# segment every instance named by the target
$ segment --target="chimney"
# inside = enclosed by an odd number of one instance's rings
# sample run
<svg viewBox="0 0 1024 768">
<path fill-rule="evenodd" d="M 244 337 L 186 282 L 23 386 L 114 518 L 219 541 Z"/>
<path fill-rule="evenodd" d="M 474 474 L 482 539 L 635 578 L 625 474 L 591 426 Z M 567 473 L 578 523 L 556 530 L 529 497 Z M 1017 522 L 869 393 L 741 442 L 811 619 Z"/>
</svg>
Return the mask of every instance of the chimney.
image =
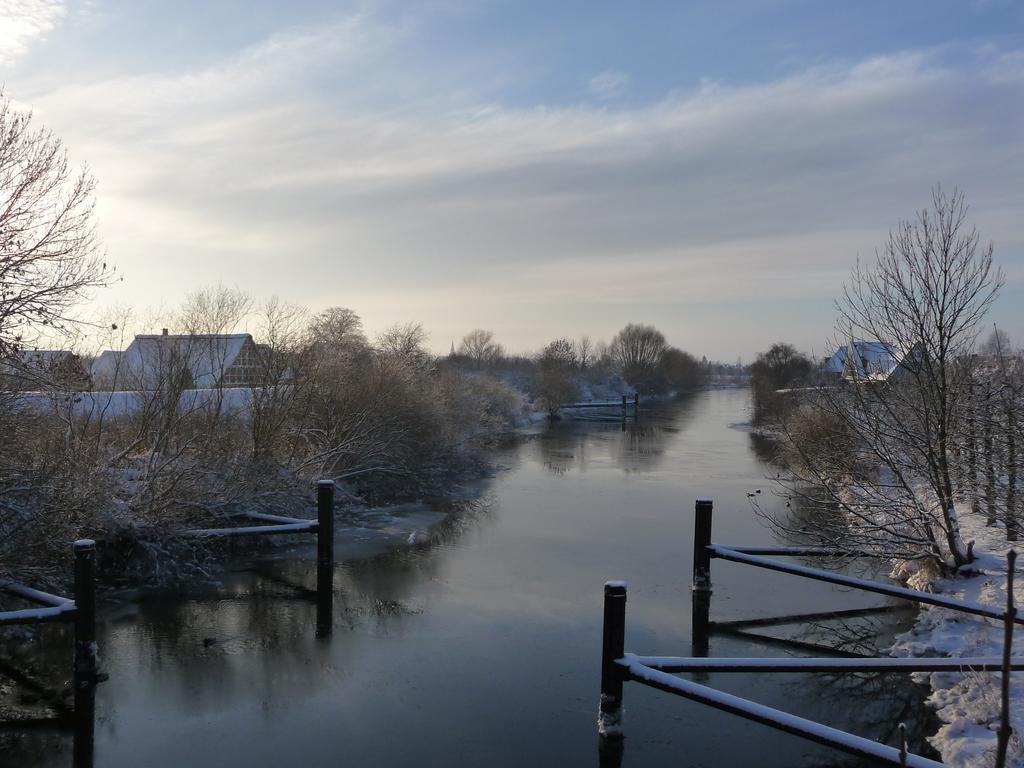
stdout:
<svg viewBox="0 0 1024 768">
<path fill-rule="evenodd" d="M 162 334 L 163 336 L 167 336 L 168 334 L 168 330 L 167 328 L 163 328 L 162 330 Z"/>
</svg>

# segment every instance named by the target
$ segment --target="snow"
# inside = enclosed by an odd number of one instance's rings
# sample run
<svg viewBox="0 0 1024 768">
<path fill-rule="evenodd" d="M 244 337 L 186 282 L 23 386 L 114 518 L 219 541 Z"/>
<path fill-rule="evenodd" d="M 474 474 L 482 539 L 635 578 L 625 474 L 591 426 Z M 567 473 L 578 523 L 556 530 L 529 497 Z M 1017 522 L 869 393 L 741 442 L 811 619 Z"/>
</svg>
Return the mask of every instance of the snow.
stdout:
<svg viewBox="0 0 1024 768">
<path fill-rule="evenodd" d="M 601 736 L 608 738 L 621 738 L 624 736 L 622 722 L 625 708 L 620 704 L 615 711 L 608 712 L 604 711 L 605 702 L 611 698 L 605 694 L 601 694 L 601 706 L 598 715 L 598 729 Z"/>
<path fill-rule="evenodd" d="M 853 754 L 872 757 L 889 763 L 898 762 L 900 757 L 898 749 L 775 709 L 648 667 L 640 663 L 637 657 L 626 657 L 630 678 L 701 703 L 822 743 L 830 745 Z M 907 756 L 906 765 L 918 768 L 941 768 L 941 764 L 913 754 Z"/>
<path fill-rule="evenodd" d="M 744 563 L 782 572 L 851 587 L 862 590 L 904 598 L 923 603 L 936 604 L 958 610 L 956 614 L 962 617 L 964 612 L 989 616 L 995 618 L 1002 617 L 1002 611 L 998 606 L 977 601 L 938 594 L 933 594 L 914 589 L 909 589 L 837 573 L 745 554 L 719 544 L 712 544 L 707 548 L 712 551 L 714 557 Z M 1018 619 L 1018 623 L 1024 622 L 1024 619 Z"/>
<path fill-rule="evenodd" d="M 824 369 L 829 372 L 844 375 L 851 375 L 856 379 L 885 378 L 899 365 L 903 357 L 894 346 L 878 341 L 852 341 L 839 349 L 825 362 Z"/>
<path fill-rule="evenodd" d="M 915 675 L 919 680 L 930 684 L 931 692 L 928 701 L 943 724 L 931 741 L 948 765 L 965 768 L 989 768 L 993 763 L 1000 710 L 999 699 L 1000 675 L 980 673 L 934 672 Z M 892 650 L 893 656 L 998 656 L 1002 653 L 1004 628 L 1001 621 L 959 613 L 940 607 L 929 607 L 923 609 L 914 628 L 898 638 Z M 1009 549 L 1003 527 L 987 527 L 980 515 L 962 514 L 960 519 L 962 535 L 966 541 L 974 540 L 977 559 L 971 566 L 973 575 L 939 581 L 934 586 L 936 591 L 946 596 L 977 602 L 1002 611 L 1006 606 L 1006 553 Z M 1014 732 L 1010 742 L 1008 766 L 1024 767 L 1024 675 L 1016 673 L 1011 676 L 1011 720 Z M 1014 587 L 1015 602 L 1018 607 L 1024 604 L 1024 580 L 1017 576 Z M 1016 630 L 1013 655 L 1021 655 L 1024 650 L 1024 632 Z"/>
<path fill-rule="evenodd" d="M 151 391 L 132 390 L 128 391 L 91 391 L 54 394 L 46 392 L 18 392 L 16 402 L 19 407 L 40 412 L 70 413 L 76 417 L 105 418 L 121 418 L 131 416 L 141 411 L 147 402 L 155 396 Z M 247 414 L 259 390 L 242 387 L 195 389 L 182 391 L 178 407 L 180 412 L 185 413 L 217 407 L 222 415 Z"/>
<path fill-rule="evenodd" d="M 171 365 L 177 362 L 185 363 L 198 389 L 214 387 L 225 373 L 234 363 L 252 337 L 248 334 L 223 334 L 219 335 L 137 335 L 125 351 L 106 350 L 94 362 L 91 371 L 94 380 L 112 383 L 113 379 L 141 382 L 144 387 L 151 388 L 168 375 Z"/>
<path fill-rule="evenodd" d="M 811 672 L 878 671 L 911 672 L 923 669 L 962 672 L 976 672 L 982 670 L 998 670 L 1001 666 L 1001 657 L 995 656 L 976 658 L 919 658 L 915 657 L 866 659 L 862 658 L 824 658 L 790 657 L 773 658 L 755 657 L 704 658 L 661 656 L 638 656 L 628 652 L 619 663 L 628 666 L 634 663 L 667 672 L 704 671 L 743 673 L 764 671 L 804 673 Z M 1024 669 L 1023 661 L 1016 665 Z"/>
</svg>

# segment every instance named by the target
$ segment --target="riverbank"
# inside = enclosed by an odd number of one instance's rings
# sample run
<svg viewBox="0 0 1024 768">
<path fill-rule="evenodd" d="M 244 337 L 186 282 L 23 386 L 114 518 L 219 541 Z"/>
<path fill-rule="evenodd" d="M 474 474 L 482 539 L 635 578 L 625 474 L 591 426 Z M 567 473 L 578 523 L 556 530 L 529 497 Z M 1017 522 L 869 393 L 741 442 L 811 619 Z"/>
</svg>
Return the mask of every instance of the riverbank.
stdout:
<svg viewBox="0 0 1024 768">
<path fill-rule="evenodd" d="M 998 674 L 966 673 L 919 673 L 919 681 L 929 684 L 932 692 L 927 701 L 943 724 L 929 742 L 941 753 L 944 763 L 961 768 L 989 768 L 993 764 L 1000 713 L 1000 682 Z M 923 608 L 913 629 L 898 638 L 892 650 L 894 656 L 998 657 L 1003 651 L 1003 623 L 932 606 Z M 987 526 L 980 515 L 962 514 L 960 518 L 964 541 L 974 541 L 975 562 L 970 566 L 977 574 L 938 581 L 933 590 L 959 599 L 982 603 L 1003 611 L 1006 603 L 1006 554 L 1010 548 L 1003 526 Z M 1014 733 L 1010 741 L 1008 766 L 1024 768 L 1024 675 L 1016 673 L 1011 676 L 1011 721 Z M 1015 579 L 1014 596 L 1019 611 L 1024 602 L 1024 579 Z M 1015 632 L 1013 655 L 1024 655 L 1024 634 L 1018 626 Z"/>
</svg>

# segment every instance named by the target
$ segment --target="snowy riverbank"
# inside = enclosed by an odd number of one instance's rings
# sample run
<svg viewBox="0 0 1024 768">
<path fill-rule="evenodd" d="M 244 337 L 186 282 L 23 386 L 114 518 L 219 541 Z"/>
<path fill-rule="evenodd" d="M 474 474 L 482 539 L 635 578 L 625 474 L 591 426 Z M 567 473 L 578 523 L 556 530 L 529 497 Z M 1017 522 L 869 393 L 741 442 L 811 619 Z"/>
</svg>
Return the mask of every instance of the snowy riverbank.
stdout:
<svg viewBox="0 0 1024 768">
<path fill-rule="evenodd" d="M 967 673 L 919 673 L 921 681 L 929 683 L 932 691 L 928 701 L 943 724 L 930 742 L 940 752 L 945 763 L 958 768 L 989 768 L 993 765 L 996 746 L 996 731 L 1000 717 L 999 674 Z M 897 639 L 892 654 L 899 656 L 934 656 L 971 657 L 1000 656 L 1003 645 L 1003 623 L 937 607 L 924 607 L 914 628 Z M 989 605 L 1001 610 L 1005 608 L 1006 554 L 1009 549 L 1003 527 L 987 527 L 981 516 L 965 514 L 960 517 L 964 541 L 974 541 L 976 576 L 939 581 L 934 590 L 953 597 Z M 1008 766 L 1024 767 L 1024 673 L 1013 673 L 1011 692 L 1011 716 L 1014 733 L 1010 741 Z M 1014 592 L 1018 612 L 1024 601 L 1024 581 L 1018 572 Z M 1024 655 L 1024 628 L 1018 626 L 1015 631 L 1014 655 Z"/>
</svg>

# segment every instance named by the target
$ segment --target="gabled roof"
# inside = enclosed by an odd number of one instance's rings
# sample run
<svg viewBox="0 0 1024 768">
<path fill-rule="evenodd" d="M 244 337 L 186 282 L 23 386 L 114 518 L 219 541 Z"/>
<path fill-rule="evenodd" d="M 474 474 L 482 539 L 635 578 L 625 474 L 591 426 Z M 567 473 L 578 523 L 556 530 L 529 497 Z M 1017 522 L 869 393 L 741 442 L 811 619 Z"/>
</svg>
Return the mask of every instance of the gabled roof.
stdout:
<svg viewBox="0 0 1024 768">
<path fill-rule="evenodd" d="M 824 371 L 859 380 L 887 380 L 906 358 L 906 354 L 901 352 L 893 345 L 879 341 L 863 341 L 854 340 L 839 348 L 824 364 Z"/>
<path fill-rule="evenodd" d="M 232 366 L 246 344 L 252 341 L 251 334 L 185 335 L 160 334 L 148 335 L 137 335 L 127 349 L 122 352 L 109 350 L 102 353 L 92 367 L 92 376 L 112 378 L 115 373 L 124 378 L 124 384 L 146 388 L 157 386 L 161 377 L 168 375 L 170 365 L 183 366 L 190 372 L 194 389 L 203 389 L 216 386 L 225 371 Z"/>
</svg>

